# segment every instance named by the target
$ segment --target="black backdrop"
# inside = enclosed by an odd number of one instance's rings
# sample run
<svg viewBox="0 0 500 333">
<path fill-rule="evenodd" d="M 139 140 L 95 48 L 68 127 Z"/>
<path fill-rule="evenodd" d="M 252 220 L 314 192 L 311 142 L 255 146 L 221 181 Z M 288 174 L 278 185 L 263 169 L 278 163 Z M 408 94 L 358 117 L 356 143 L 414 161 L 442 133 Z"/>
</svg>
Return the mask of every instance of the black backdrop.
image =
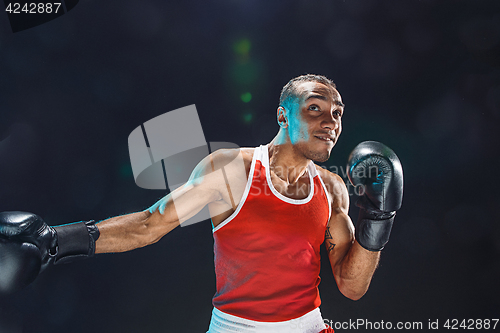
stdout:
<svg viewBox="0 0 500 333">
<path fill-rule="evenodd" d="M 51 22 L 13 34 L 5 15 L 0 17 L 0 210 L 34 211 L 52 225 L 87 219 L 99 219 L 144 209 L 165 193 L 136 187 L 132 176 L 127 145 L 128 134 L 143 122 L 168 111 L 196 103 L 207 141 L 230 141 L 242 146 L 256 146 L 270 141 L 277 131 L 275 112 L 281 87 L 292 77 L 306 73 L 319 73 L 334 79 L 347 106 L 343 122 L 344 132 L 325 167 L 342 171 L 350 151 L 359 141 L 380 140 L 398 152 L 405 172 L 405 200 L 367 295 L 353 303 L 338 292 L 327 261 L 323 261 L 321 290 L 323 317 L 334 322 L 365 319 L 375 322 L 428 322 L 438 319 L 441 328 L 446 319 L 483 319 L 499 317 L 499 242 L 497 176 L 500 112 L 500 5 L 499 1 L 302 0 L 286 1 L 242 0 L 186 1 L 181 4 L 160 0 L 82 1 L 69 13 Z M 215 284 L 210 221 L 174 230 L 155 245 L 127 253 L 104 255 L 76 263 L 51 267 L 24 291 L 0 298 L 0 332 L 205 332 L 208 327 Z M 351 206 L 351 216 L 355 221 L 358 210 Z"/>
</svg>

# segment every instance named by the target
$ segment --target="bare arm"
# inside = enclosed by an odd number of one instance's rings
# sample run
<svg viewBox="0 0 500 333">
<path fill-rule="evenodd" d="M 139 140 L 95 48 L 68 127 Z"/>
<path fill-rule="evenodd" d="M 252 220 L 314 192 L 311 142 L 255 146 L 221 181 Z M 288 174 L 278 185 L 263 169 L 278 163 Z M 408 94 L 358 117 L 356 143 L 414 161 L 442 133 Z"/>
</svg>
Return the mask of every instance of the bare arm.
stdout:
<svg viewBox="0 0 500 333">
<path fill-rule="evenodd" d="M 331 192 L 333 197 L 332 208 L 332 214 L 326 231 L 325 242 L 334 276 L 339 289 L 343 295 L 353 300 L 359 300 L 367 291 L 376 268 L 380 257 L 380 252 L 375 252 L 369 251 L 360 246 L 354 238 L 354 226 L 348 214 L 349 206 L 349 196 L 344 183 L 340 177 L 333 175 L 332 188 Z"/>
<path fill-rule="evenodd" d="M 124 252 L 145 246 L 156 242 L 169 232 L 186 220 L 195 215 L 208 203 L 222 199 L 219 191 L 221 180 L 218 173 L 212 173 L 211 160 L 208 156 L 198 164 L 187 183 L 173 191 L 145 211 L 110 218 L 97 224 L 100 232 L 100 236 L 96 243 L 96 253 Z"/>
</svg>

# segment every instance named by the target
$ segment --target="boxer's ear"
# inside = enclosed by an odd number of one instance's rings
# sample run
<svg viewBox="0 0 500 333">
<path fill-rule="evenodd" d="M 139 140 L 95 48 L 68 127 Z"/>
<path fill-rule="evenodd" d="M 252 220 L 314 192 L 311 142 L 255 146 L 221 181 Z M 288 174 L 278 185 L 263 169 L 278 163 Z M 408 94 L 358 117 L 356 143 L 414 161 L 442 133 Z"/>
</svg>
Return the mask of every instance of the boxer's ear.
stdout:
<svg viewBox="0 0 500 333">
<path fill-rule="evenodd" d="M 279 106 L 277 109 L 277 121 L 280 127 L 282 128 L 286 128 L 288 125 L 288 113 L 286 109 L 282 106 Z"/>
</svg>

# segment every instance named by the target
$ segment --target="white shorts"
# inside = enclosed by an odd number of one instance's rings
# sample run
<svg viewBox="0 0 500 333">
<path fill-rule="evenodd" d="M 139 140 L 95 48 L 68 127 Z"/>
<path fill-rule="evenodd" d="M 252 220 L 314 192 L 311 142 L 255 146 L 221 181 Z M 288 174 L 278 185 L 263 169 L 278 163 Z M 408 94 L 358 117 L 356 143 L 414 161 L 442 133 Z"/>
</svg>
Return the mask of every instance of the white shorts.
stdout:
<svg viewBox="0 0 500 333">
<path fill-rule="evenodd" d="M 227 314 L 215 308 L 213 309 L 211 321 L 208 333 L 235 333 L 233 332 L 245 333 L 317 333 L 326 328 L 319 307 L 302 316 L 291 320 L 279 322 L 262 322 L 250 320 Z"/>
</svg>

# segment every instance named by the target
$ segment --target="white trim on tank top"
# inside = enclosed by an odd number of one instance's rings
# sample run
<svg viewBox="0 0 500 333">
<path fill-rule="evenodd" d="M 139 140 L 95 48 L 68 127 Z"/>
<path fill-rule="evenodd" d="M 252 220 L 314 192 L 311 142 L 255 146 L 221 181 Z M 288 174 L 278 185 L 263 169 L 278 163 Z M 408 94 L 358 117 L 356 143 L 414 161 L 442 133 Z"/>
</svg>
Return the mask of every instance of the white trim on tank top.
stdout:
<svg viewBox="0 0 500 333">
<path fill-rule="evenodd" d="M 312 161 L 310 161 L 307 167 L 310 184 L 310 189 L 309 193 L 307 197 L 303 199 L 293 199 L 285 196 L 276 190 L 271 180 L 269 163 L 269 159 L 267 145 L 263 146 L 260 146 L 264 148 L 262 154 L 262 163 L 265 169 L 267 183 L 273 194 L 279 199 L 285 202 L 292 204 L 296 204 L 296 205 L 308 203 L 313 197 L 314 191 L 313 171 L 311 169 L 315 171 L 314 165 Z"/>
<path fill-rule="evenodd" d="M 275 189 L 270 178 L 269 167 L 268 145 L 262 145 L 255 148 L 248 179 L 243 195 L 235 211 L 227 218 L 216 227 L 212 229 L 213 233 L 217 231 L 235 218 L 243 206 L 248 196 L 253 180 L 255 169 L 256 161 L 260 160 L 265 169 L 267 183 L 273 194 L 279 199 L 287 203 L 299 205 L 307 203 L 311 200 L 314 194 L 314 178 L 317 174 L 320 180 L 327 198 L 329 210 L 329 219 L 331 215 L 331 209 L 330 198 L 325 185 L 321 177 L 317 172 L 315 165 L 312 161 L 308 164 L 309 178 L 311 186 L 309 194 L 305 199 L 294 199 L 284 196 Z"/>
<path fill-rule="evenodd" d="M 262 146 L 259 147 L 255 148 L 250 169 L 249 174 L 244 192 L 242 197 L 236 209 L 230 216 L 220 223 L 217 227 L 213 228 L 212 229 L 213 234 L 214 233 L 224 226 L 237 216 L 243 205 L 246 200 L 247 197 L 250 190 L 253 179 L 254 172 L 257 159 L 261 159 L 257 157 L 260 155 L 260 149 Z"/>
</svg>

